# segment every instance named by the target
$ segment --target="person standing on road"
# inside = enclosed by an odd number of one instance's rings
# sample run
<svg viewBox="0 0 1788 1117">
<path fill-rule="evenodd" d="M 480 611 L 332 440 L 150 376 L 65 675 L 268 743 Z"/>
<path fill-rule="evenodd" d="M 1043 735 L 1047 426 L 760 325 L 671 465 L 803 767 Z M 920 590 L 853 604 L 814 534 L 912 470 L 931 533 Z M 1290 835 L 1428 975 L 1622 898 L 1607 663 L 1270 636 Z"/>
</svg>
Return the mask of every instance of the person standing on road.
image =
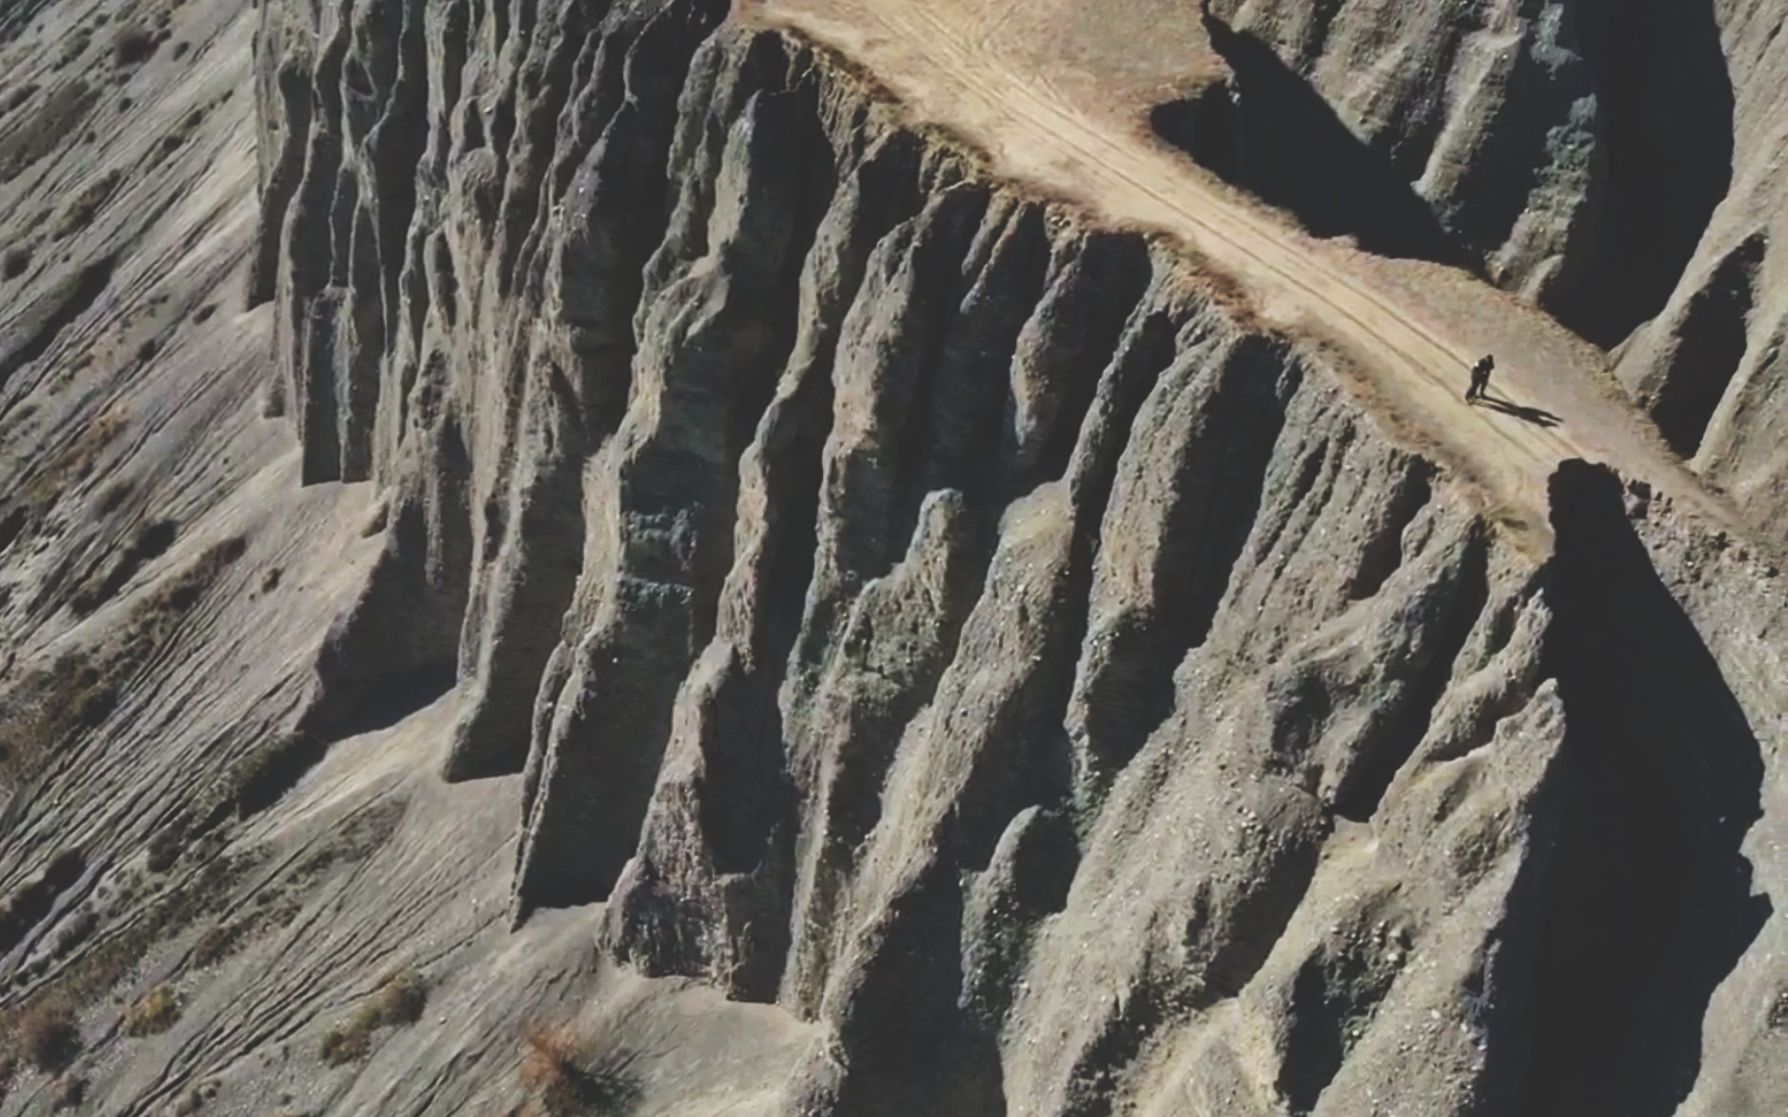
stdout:
<svg viewBox="0 0 1788 1117">
<path fill-rule="evenodd" d="M 1494 358 L 1490 355 L 1486 355 L 1471 368 L 1469 387 L 1465 394 L 1465 400 L 1472 403 L 1483 396 L 1487 390 L 1494 365 Z"/>
</svg>

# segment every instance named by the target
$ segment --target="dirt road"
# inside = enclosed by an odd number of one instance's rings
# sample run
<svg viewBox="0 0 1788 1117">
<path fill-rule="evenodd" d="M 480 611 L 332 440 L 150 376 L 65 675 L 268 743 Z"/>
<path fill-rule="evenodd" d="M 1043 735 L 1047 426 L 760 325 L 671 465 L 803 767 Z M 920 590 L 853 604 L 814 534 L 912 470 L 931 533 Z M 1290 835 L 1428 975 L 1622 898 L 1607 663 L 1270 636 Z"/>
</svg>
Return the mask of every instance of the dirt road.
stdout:
<svg viewBox="0 0 1788 1117">
<path fill-rule="evenodd" d="M 1114 41 L 1099 44 L 1100 23 L 1071 15 L 1074 6 L 1022 0 L 741 0 L 746 16 L 848 54 L 902 99 L 915 120 L 944 126 L 986 152 L 995 172 L 1084 207 L 1113 224 L 1167 233 L 1243 286 L 1266 323 L 1335 351 L 1358 392 L 1395 431 L 1479 482 L 1501 518 L 1544 538 L 1546 481 L 1560 460 L 1577 457 L 1606 462 L 1732 529 L 1740 523 L 1723 498 L 1707 490 L 1621 398 L 1605 373 L 1606 355 L 1513 297 L 1454 269 L 1419 262 L 1385 260 L 1303 234 L 1288 217 L 1236 192 L 1153 137 L 1146 124 L 1148 108 L 1174 94 L 1162 58 L 1183 58 L 1182 90 L 1213 58 L 1185 3 L 1131 0 L 1136 18 L 1120 18 L 1116 3 L 1100 8 Z M 1471 363 L 1491 351 L 1500 365 L 1491 393 L 1503 406 L 1468 406 L 1462 398 Z M 1147 57 L 1136 58 L 1138 26 L 1151 28 Z"/>
</svg>

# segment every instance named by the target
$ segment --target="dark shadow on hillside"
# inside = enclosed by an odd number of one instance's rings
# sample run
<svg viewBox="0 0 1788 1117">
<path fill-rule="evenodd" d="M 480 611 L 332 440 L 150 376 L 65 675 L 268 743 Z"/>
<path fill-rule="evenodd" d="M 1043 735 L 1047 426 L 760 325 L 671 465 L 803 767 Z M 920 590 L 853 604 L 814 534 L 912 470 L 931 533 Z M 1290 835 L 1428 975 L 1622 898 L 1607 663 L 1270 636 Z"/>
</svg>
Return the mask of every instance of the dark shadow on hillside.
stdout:
<svg viewBox="0 0 1788 1117">
<path fill-rule="evenodd" d="M 1309 232 L 1321 237 L 1354 236 L 1363 249 L 1383 255 L 1462 263 L 1463 257 L 1426 204 L 1383 156 L 1356 137 L 1308 82 L 1285 64 L 1267 43 L 1229 27 L 1207 12 L 1204 20 L 1214 46 L 1234 75 L 1227 84 L 1208 87 L 1199 96 L 1157 106 L 1150 121 L 1159 136 L 1226 181 L 1254 193 L 1269 204 L 1290 211 Z"/>
<path fill-rule="evenodd" d="M 289 733 L 249 753 L 236 765 L 230 777 L 239 814 L 246 818 L 275 804 L 326 757 L 331 745 L 350 738 L 391 728 L 443 698 L 455 686 L 456 676 L 447 672 L 423 672 L 408 676 L 388 678 L 354 692 L 350 704 L 339 692 L 313 700 Z"/>
<path fill-rule="evenodd" d="M 1661 310 L 1682 276 L 1714 212 L 1730 188 L 1734 147 L 1734 95 L 1712 0 L 1586 0 L 1577 20 L 1582 52 L 1597 76 L 1599 150 L 1606 160 L 1605 214 L 1597 239 L 1598 267 L 1593 281 L 1583 284 L 1574 300 L 1556 306 L 1558 317 L 1597 343 L 1611 346 Z"/>
<path fill-rule="evenodd" d="M 1740 844 L 1761 813 L 1762 763 L 1759 744 L 1718 663 L 1655 571 L 1645 547 L 1625 517 L 1619 480 L 1607 469 L 1575 461 L 1563 463 L 1550 484 L 1557 545 L 1547 596 L 1557 618 L 1546 649 L 1546 670 L 1558 680 L 1566 714 L 1560 830 L 1546 887 L 1534 978 L 1534 1049 L 1521 1101 L 1512 1111 L 1535 1117 L 1593 1114 L 1662 1117 L 1675 1112 L 1700 1073 L 1703 1022 L 1712 994 L 1760 932 L 1772 910 L 1768 897 L 1753 894 L 1753 869 Z"/>
<path fill-rule="evenodd" d="M 1749 347 L 1748 323 L 1756 298 L 1757 275 L 1767 251 L 1767 238 L 1760 232 L 1749 237 L 1723 259 L 1712 277 L 1689 301 L 1677 329 L 1678 345 L 1671 357 L 1651 412 L 1660 431 L 1675 452 L 1684 457 L 1693 457 L 1700 448 L 1713 417 L 1744 360 Z"/>
</svg>

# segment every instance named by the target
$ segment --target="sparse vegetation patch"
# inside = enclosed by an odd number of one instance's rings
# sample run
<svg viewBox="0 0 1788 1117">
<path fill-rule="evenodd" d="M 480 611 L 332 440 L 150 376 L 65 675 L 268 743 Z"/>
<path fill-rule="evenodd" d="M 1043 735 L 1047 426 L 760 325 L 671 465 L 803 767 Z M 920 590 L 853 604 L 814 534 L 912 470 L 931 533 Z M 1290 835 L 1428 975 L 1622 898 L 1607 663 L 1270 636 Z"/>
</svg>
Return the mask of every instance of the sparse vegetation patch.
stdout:
<svg viewBox="0 0 1788 1117">
<path fill-rule="evenodd" d="M 641 1093 L 635 1066 L 639 1056 L 635 1049 L 609 1035 L 581 1035 L 574 1024 L 532 1027 L 524 1034 L 520 1079 L 528 1100 L 530 1117 L 571 1117 L 579 1114 L 618 1117 L 630 1111 Z"/>
<path fill-rule="evenodd" d="M 123 685 L 172 638 L 180 622 L 221 574 L 246 551 L 246 543 L 234 537 L 208 549 L 198 559 L 149 593 L 105 642 L 64 653 L 48 665 L 26 673 L 15 687 L 0 695 L 0 787 L 17 787 L 29 779 L 48 757 L 85 732 L 100 725 L 115 708 Z"/>
<path fill-rule="evenodd" d="M 181 1011 L 181 1000 L 177 991 L 170 985 L 162 984 L 154 987 L 126 1011 L 124 1019 L 124 1032 L 133 1037 L 142 1037 L 164 1033 L 169 1030 L 178 1019 Z"/>
<path fill-rule="evenodd" d="M 80 1075 L 66 1074 L 57 1079 L 52 1090 L 52 1105 L 55 1110 L 61 1111 L 78 1109 L 86 1099 L 87 1083 L 86 1079 Z"/>
<path fill-rule="evenodd" d="M 31 164 L 59 149 L 73 136 L 78 135 L 98 96 L 97 92 L 83 80 L 77 79 L 61 83 L 36 107 L 0 138 L 0 179 L 11 178 Z M 28 98 L 36 89 L 28 85 L 13 94 L 15 102 L 22 92 Z"/>
<path fill-rule="evenodd" d="M 387 978 L 375 995 L 361 1005 L 349 1018 L 334 1025 L 324 1034 L 319 1055 L 326 1064 L 336 1066 L 358 1061 L 370 1053 L 374 1034 L 380 1029 L 407 1026 L 419 1020 L 426 1001 L 426 990 L 420 977 L 412 971 L 404 970 Z"/>
<path fill-rule="evenodd" d="M 420 976 L 413 971 L 407 969 L 398 972 L 386 980 L 378 993 L 378 1007 L 381 1019 L 388 1026 L 412 1025 L 421 1018 L 427 999 L 426 987 Z"/>
<path fill-rule="evenodd" d="M 81 1051 L 82 1042 L 77 1022 L 67 1006 L 57 1001 L 39 1004 L 25 1013 L 19 1025 L 20 1042 L 24 1055 L 35 1068 L 46 1073 L 60 1073 L 72 1064 Z"/>
<path fill-rule="evenodd" d="M 121 26 L 114 31 L 112 42 L 112 59 L 115 66 L 121 68 L 139 65 L 154 54 L 158 43 L 156 35 L 141 26 L 130 24 Z"/>
</svg>

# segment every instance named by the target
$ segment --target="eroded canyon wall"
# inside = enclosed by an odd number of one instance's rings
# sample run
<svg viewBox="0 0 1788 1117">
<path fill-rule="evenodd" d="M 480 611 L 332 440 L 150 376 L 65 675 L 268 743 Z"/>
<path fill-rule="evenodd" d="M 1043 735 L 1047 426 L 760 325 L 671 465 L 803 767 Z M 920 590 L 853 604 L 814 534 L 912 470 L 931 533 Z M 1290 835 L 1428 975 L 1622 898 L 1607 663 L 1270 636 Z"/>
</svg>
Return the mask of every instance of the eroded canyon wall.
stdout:
<svg viewBox="0 0 1788 1117">
<path fill-rule="evenodd" d="M 1755 507 L 1774 535 L 1783 529 L 1782 381 L 1783 285 L 1773 244 L 1782 241 L 1784 112 L 1779 93 L 1788 58 L 1780 32 L 1787 13 L 1776 0 L 1554 0 L 1544 3 L 1214 0 L 1206 6 L 1242 97 L 1242 125 L 1257 129 L 1267 150 L 1252 170 L 1264 192 L 1324 234 L 1352 234 L 1374 249 L 1474 263 L 1499 285 L 1523 292 L 1586 337 L 1617 350 L 1614 372 L 1671 445 L 1714 482 Z M 1319 138 L 1324 173 L 1313 176 L 1304 143 L 1273 159 L 1271 136 L 1289 120 Z M 1336 165 L 1348 168 L 1345 206 L 1315 190 Z"/>
<path fill-rule="evenodd" d="M 825 1026 L 788 1102 L 793 1112 L 1148 1113 L 1561 1112 L 1620 1077 L 1630 1112 L 1668 1113 L 1687 1096 L 1773 1089 L 1756 1056 L 1703 1062 L 1702 1028 L 1780 1054 L 1781 1036 L 1744 1004 L 1710 1000 L 1762 928 L 1738 821 L 1683 823 L 1673 880 L 1725 873 L 1702 930 L 1665 919 L 1651 941 L 1684 964 L 1582 969 L 1586 881 L 1645 926 L 1643 863 L 1593 835 L 1602 816 L 1641 835 L 1645 819 L 1607 783 L 1623 736 L 1645 738 L 1642 802 L 1694 786 L 1755 819 L 1764 775 L 1752 719 L 1767 697 L 1727 691 L 1722 662 L 1657 581 L 1613 475 L 1571 466 L 1555 481 L 1556 559 L 1500 528 L 1470 485 L 1390 438 L 1314 347 L 1262 331 L 1237 299 L 1164 247 L 984 178 L 969 155 L 916 131 L 839 61 L 729 19 L 720 0 L 267 2 L 258 47 L 263 211 L 250 293 L 275 305 L 278 381 L 267 402 L 297 429 L 307 480 L 372 480 L 389 493 L 383 557 L 324 647 L 309 724 L 319 732 L 456 679 L 463 699 L 444 774 L 452 781 L 524 773 L 512 914 L 603 900 L 602 949 L 650 973 L 690 975 Z M 1618 262 L 1582 230 L 1613 217 L 1593 119 L 1594 70 L 1566 44 L 1560 4 L 1466 34 L 1424 8 L 1421 80 L 1381 67 L 1335 102 L 1427 141 L 1388 144 L 1420 194 L 1507 279 L 1563 306 Z M 1272 27 L 1318 77 L 1368 49 L 1376 22 L 1322 5 L 1213 5 L 1239 28 Z M 1689 704 L 1629 707 L 1603 661 L 1613 645 L 1644 647 L 1635 675 Z M 1637 599 L 1615 639 L 1599 564 L 1623 571 Z M 1497 144 L 1521 148 L 1531 190 L 1507 190 Z M 1674 767 L 1701 745 L 1709 709 L 1726 728 L 1703 766 Z M 1628 1027 L 1629 1009 L 1672 1023 Z"/>
</svg>

